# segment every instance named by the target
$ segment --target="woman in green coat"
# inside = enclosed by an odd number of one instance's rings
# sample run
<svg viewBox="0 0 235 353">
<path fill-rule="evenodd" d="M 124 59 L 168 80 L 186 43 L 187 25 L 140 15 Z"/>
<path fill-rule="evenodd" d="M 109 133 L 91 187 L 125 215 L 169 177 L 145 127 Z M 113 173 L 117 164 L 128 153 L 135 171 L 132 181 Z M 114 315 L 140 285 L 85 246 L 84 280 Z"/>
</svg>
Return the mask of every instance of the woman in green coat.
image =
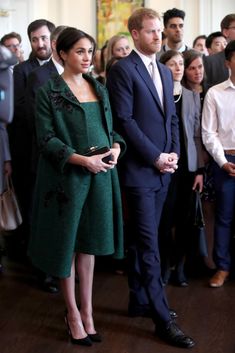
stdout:
<svg viewBox="0 0 235 353">
<path fill-rule="evenodd" d="M 95 48 L 94 39 L 87 34 L 69 26 L 60 35 L 57 40 L 57 51 L 64 65 L 64 73 L 52 79 L 38 91 L 36 102 L 36 126 L 37 136 L 40 152 L 33 213 L 32 232 L 29 251 L 33 264 L 45 272 L 60 278 L 62 292 L 65 300 L 66 307 L 65 320 L 72 342 L 76 344 L 89 345 L 96 341 L 101 341 L 101 337 L 95 330 L 92 313 L 92 290 L 94 266 L 94 256 L 113 254 L 118 258 L 123 257 L 123 231 L 120 192 L 116 165 L 120 152 L 125 149 L 125 144 L 122 138 L 112 130 L 112 119 L 110 105 L 105 87 L 87 74 L 91 63 Z M 75 267 L 78 271 L 80 288 L 80 311 L 76 303 L 75 292 Z M 97 147 L 109 147 L 109 151 L 98 154 L 94 151 Z M 95 155 L 89 155 L 91 150 Z"/>
</svg>

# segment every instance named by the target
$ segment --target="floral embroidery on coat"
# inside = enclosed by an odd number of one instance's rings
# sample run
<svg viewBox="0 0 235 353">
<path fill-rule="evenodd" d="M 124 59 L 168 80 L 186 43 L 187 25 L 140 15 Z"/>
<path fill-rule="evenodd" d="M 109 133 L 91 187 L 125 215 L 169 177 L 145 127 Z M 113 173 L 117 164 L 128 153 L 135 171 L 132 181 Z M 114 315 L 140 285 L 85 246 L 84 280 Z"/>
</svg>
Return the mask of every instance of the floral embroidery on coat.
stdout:
<svg viewBox="0 0 235 353">
<path fill-rule="evenodd" d="M 64 190 L 61 184 L 57 184 L 59 185 L 53 190 L 48 191 L 45 196 L 44 199 L 44 207 L 46 207 L 46 209 L 49 205 L 49 202 L 55 197 L 59 207 L 58 210 L 59 215 L 61 215 L 63 210 L 63 206 L 64 206 L 68 203 L 69 199 Z"/>
</svg>

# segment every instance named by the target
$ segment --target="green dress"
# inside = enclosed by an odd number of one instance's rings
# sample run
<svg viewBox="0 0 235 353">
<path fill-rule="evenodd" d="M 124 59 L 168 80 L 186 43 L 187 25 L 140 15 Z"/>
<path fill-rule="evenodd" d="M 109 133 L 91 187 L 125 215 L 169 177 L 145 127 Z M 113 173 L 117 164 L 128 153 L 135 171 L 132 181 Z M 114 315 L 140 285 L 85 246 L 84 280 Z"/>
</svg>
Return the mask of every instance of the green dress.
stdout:
<svg viewBox="0 0 235 353">
<path fill-rule="evenodd" d="M 97 102 L 80 103 L 61 77 L 51 79 L 42 87 L 38 91 L 36 99 L 36 127 L 37 137 L 40 153 L 35 191 L 32 222 L 32 229 L 29 247 L 29 255 L 34 265 L 49 274 L 63 278 L 70 276 L 71 264 L 74 252 L 78 252 L 97 255 L 113 255 L 117 258 L 123 258 L 123 229 L 121 200 L 118 176 L 116 168 L 96 174 L 90 172 L 84 167 L 67 163 L 68 158 L 74 153 L 85 154 L 90 146 L 106 146 L 111 147 L 114 142 L 119 142 L 123 153 L 125 149 L 125 143 L 121 137 L 113 131 L 111 110 L 106 88 L 90 76 L 84 75 L 84 78 L 92 84 L 98 98 Z"/>
<path fill-rule="evenodd" d="M 75 250 L 84 253 L 89 253 L 97 255 L 103 255 L 110 254 L 115 252 L 115 248 L 112 235 L 114 231 L 113 228 L 113 205 L 112 194 L 110 191 L 112 188 L 112 180 L 110 170 L 106 173 L 100 173 L 92 176 L 87 184 L 87 191 L 86 200 L 83 209 L 77 235 L 76 248 Z M 85 112 L 84 129 L 86 129 L 88 133 L 86 146 L 90 147 L 95 146 L 101 147 L 110 145 L 103 126 L 102 112 L 99 102 L 89 102 L 85 103 L 80 103 Z M 105 229 L 109 229 L 110 235 L 105 237 L 102 235 L 106 233 Z M 99 135 L 96 131 L 100 131 Z"/>
</svg>

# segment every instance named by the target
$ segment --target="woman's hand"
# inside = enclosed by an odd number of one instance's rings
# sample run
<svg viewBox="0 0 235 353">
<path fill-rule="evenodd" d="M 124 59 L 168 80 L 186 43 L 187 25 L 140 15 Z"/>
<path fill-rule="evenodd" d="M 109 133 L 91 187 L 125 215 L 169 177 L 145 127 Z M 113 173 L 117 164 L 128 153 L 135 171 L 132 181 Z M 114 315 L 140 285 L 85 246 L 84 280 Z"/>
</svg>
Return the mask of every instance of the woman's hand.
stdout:
<svg viewBox="0 0 235 353">
<path fill-rule="evenodd" d="M 203 188 L 203 175 L 199 174 L 195 176 L 193 185 L 192 189 L 194 190 L 198 189 L 200 193 L 202 192 Z"/>
<path fill-rule="evenodd" d="M 111 149 L 112 156 L 112 160 L 108 163 L 114 166 L 113 167 L 117 164 L 118 158 L 120 154 L 121 151 L 120 146 L 118 143 L 114 143 Z"/>
<path fill-rule="evenodd" d="M 95 174 L 102 172 L 107 172 L 107 170 L 112 169 L 114 168 L 117 163 L 118 159 L 119 156 L 121 151 L 120 146 L 118 143 L 114 143 L 111 149 L 107 152 L 102 154 L 90 156 L 86 156 L 80 155 L 75 153 L 70 156 L 68 160 L 68 163 L 79 165 L 87 169 L 91 172 Z M 105 157 L 109 156 L 112 155 L 112 160 L 111 160 L 107 163 L 105 163 L 102 159 Z"/>
<path fill-rule="evenodd" d="M 92 156 L 86 158 L 89 158 L 87 169 L 92 172 L 96 174 L 100 172 L 107 172 L 107 170 L 112 169 L 114 168 L 117 163 L 118 159 L 119 156 L 121 151 L 120 146 L 118 143 L 114 143 L 111 149 L 107 152 L 103 154 Z M 107 156 L 109 156 L 112 155 L 112 159 L 107 163 L 104 163 L 102 159 Z"/>
<path fill-rule="evenodd" d="M 84 158 L 86 159 L 84 165 L 89 171 L 96 174 L 102 172 L 107 172 L 107 170 L 114 168 L 114 163 L 113 161 L 109 161 L 109 163 L 107 163 L 103 162 L 103 158 L 111 155 L 112 153 L 112 149 L 109 149 L 111 150 L 107 152 L 102 154 L 86 157 Z"/>
</svg>

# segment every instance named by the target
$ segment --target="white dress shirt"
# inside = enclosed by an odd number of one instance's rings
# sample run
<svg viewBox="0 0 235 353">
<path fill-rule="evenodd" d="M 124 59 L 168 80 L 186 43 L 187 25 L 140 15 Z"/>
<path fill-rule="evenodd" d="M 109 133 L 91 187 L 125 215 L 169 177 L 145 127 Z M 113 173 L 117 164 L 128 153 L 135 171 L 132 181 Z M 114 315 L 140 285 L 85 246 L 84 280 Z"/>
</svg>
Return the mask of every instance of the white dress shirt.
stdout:
<svg viewBox="0 0 235 353">
<path fill-rule="evenodd" d="M 52 57 L 48 58 L 50 59 L 42 60 L 38 58 L 36 58 L 40 66 L 41 66 L 48 62 L 51 58 Z"/>
<path fill-rule="evenodd" d="M 206 148 L 220 167 L 221 167 L 228 162 L 225 155 L 224 150 L 235 150 L 235 87 L 229 77 L 229 79 L 221 83 L 210 88 L 206 94 L 203 106 L 202 121 L 202 136 L 203 142 Z"/>
<path fill-rule="evenodd" d="M 178 49 L 177 48 L 177 52 L 183 53 L 185 51 L 190 49 L 192 48 L 190 48 L 183 43 L 181 47 Z M 173 49 L 171 48 L 166 44 L 165 43 L 164 50 L 165 52 L 171 50 Z"/>
<path fill-rule="evenodd" d="M 52 58 L 51 58 L 57 70 L 59 75 L 61 75 L 64 71 L 64 67 L 53 58 L 53 55 Z"/>
</svg>

